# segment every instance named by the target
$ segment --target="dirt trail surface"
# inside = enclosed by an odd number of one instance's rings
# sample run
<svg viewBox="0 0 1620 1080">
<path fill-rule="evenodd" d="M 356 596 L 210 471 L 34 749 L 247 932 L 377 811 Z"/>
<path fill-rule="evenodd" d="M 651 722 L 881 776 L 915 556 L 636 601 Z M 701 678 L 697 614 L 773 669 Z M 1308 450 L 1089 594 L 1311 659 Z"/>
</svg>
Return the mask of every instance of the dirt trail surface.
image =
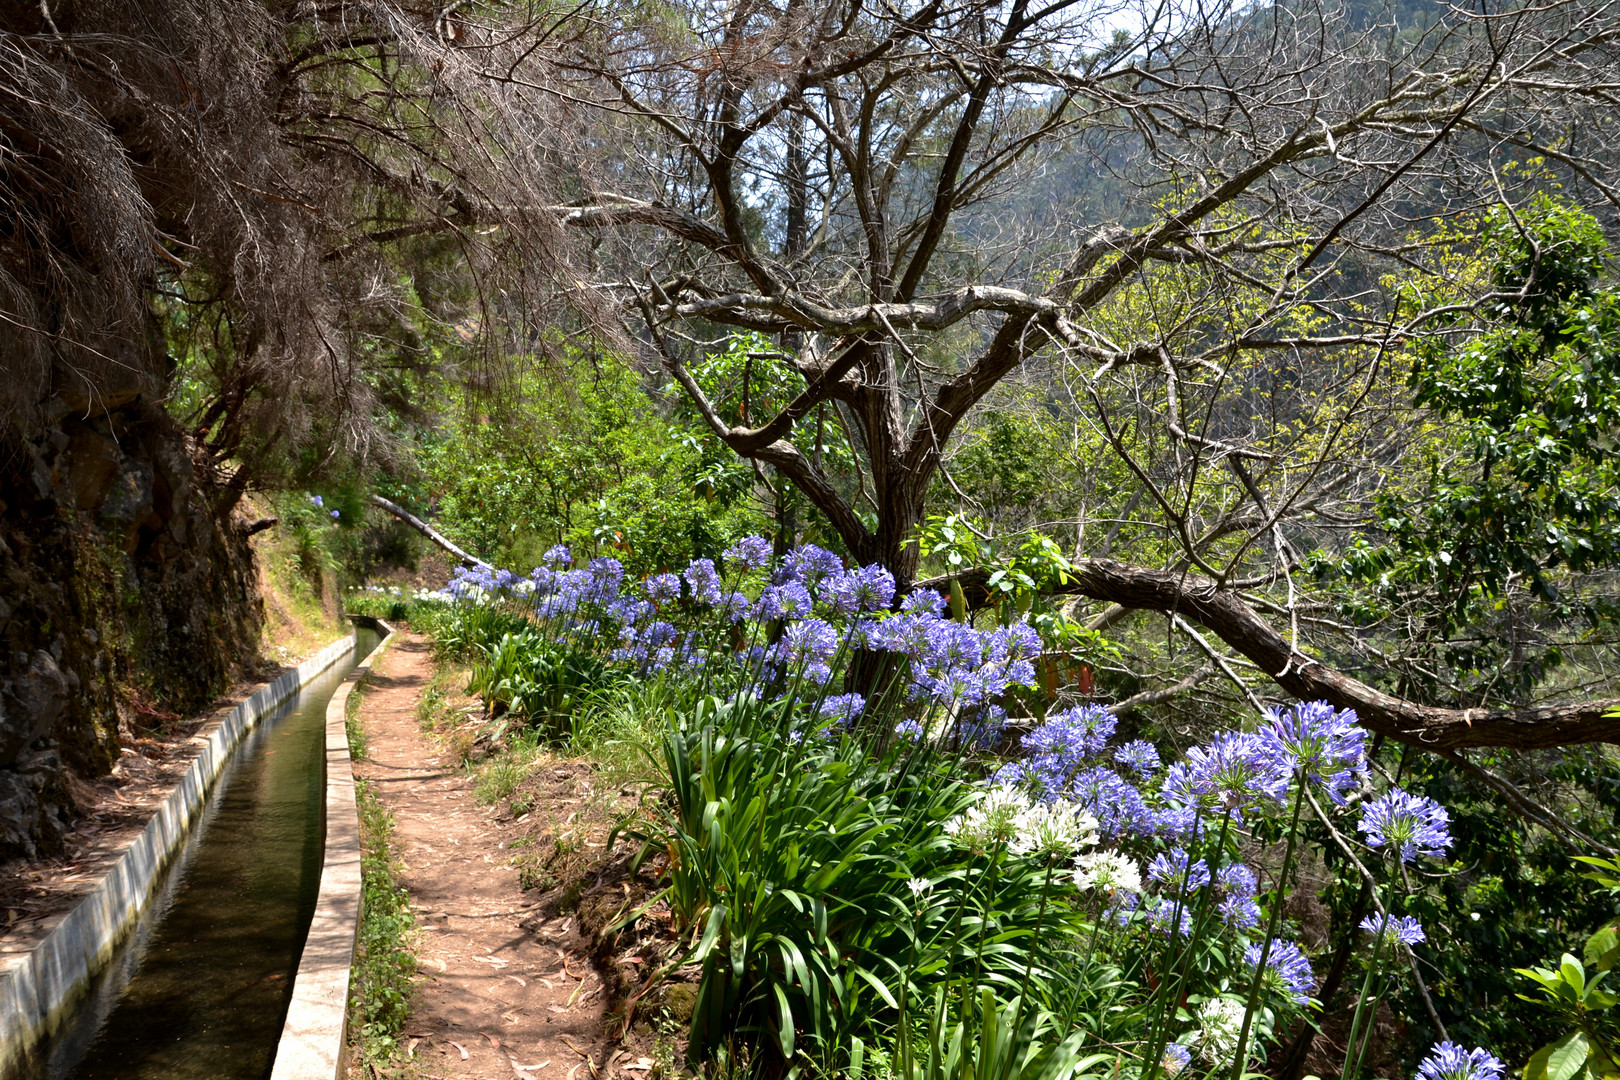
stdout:
<svg viewBox="0 0 1620 1080">
<path fill-rule="evenodd" d="M 414 996 L 405 1041 L 422 1076 L 549 1080 L 599 1080 L 648 1076 L 644 1066 L 608 1038 L 605 1013 L 606 985 L 572 914 L 546 917 L 537 900 L 523 896 L 509 845 L 527 831 L 526 822 L 504 820 L 498 808 L 480 807 L 473 794 L 473 780 L 420 731 L 417 702 L 433 671 L 429 641 L 402 631 L 375 666 L 359 711 L 369 741 L 365 759 L 355 763 L 356 776 L 369 781 L 395 819 L 395 840 L 402 865 L 398 880 L 406 888 L 421 931 L 417 953 L 422 980 Z"/>
</svg>

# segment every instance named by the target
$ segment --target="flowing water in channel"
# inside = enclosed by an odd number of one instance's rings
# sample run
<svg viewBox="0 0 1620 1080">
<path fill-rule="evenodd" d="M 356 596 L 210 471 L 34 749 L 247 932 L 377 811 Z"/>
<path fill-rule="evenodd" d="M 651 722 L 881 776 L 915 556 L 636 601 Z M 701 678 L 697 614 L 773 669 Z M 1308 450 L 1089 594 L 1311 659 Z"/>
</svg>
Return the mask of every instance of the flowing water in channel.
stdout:
<svg viewBox="0 0 1620 1080">
<path fill-rule="evenodd" d="M 356 651 L 315 679 L 244 739 L 208 802 L 202 818 L 137 929 L 58 1036 L 40 1051 L 36 1075 L 49 1080 L 252 1080 L 269 1076 L 318 888 L 324 841 L 324 722 L 327 703 L 343 679 L 377 644 L 378 635 L 361 627 Z"/>
</svg>

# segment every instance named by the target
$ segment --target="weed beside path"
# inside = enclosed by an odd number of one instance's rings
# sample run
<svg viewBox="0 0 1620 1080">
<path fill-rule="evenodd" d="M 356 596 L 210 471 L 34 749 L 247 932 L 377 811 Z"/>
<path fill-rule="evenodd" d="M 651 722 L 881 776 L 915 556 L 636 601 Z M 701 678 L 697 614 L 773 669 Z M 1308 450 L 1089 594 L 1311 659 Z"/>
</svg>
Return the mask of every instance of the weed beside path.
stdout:
<svg viewBox="0 0 1620 1080">
<path fill-rule="evenodd" d="M 377 1063 L 381 1075 L 576 1080 L 647 1075 L 619 1067 L 622 1054 L 605 1029 L 606 984 L 591 960 L 591 948 L 571 914 L 548 917 L 540 902 L 524 895 L 512 846 L 529 832 L 529 822 L 512 821 L 506 806 L 482 806 L 475 795 L 475 781 L 453 755 L 420 731 L 417 704 L 434 671 L 429 641 L 403 631 L 371 675 L 358 719 L 365 732 L 366 754 L 354 767 L 393 819 L 397 882 L 406 889 L 417 926 L 417 980 L 398 1053 L 390 1064 Z"/>
</svg>

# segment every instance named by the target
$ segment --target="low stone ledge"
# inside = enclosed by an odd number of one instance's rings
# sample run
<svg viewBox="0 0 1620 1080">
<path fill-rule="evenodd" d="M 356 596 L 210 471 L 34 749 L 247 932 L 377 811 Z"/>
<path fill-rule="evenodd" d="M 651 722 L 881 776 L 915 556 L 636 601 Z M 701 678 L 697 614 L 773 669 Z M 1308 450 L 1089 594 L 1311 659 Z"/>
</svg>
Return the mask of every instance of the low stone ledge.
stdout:
<svg viewBox="0 0 1620 1080">
<path fill-rule="evenodd" d="M 10 1076 L 26 1063 L 26 1056 L 60 1027 L 92 980 L 107 965 L 156 894 L 162 876 L 186 840 L 212 788 L 244 736 L 292 695 L 355 649 L 357 640 L 352 634 L 329 645 L 308 660 L 260 687 L 233 709 L 207 734 L 206 743 L 177 785 L 99 883 L 29 951 L 0 958 L 0 1077 Z"/>
<path fill-rule="evenodd" d="M 382 620 L 355 617 L 356 622 L 373 623 L 385 637 L 368 657 L 349 674 L 330 700 L 325 715 L 326 803 L 324 855 L 317 900 L 294 982 L 292 997 L 272 1069 L 271 1080 L 338 1080 L 343 1076 L 346 1048 L 348 995 L 361 906 L 361 846 L 351 758 L 349 754 L 346 721 L 348 699 L 387 644 L 394 631 Z"/>
</svg>

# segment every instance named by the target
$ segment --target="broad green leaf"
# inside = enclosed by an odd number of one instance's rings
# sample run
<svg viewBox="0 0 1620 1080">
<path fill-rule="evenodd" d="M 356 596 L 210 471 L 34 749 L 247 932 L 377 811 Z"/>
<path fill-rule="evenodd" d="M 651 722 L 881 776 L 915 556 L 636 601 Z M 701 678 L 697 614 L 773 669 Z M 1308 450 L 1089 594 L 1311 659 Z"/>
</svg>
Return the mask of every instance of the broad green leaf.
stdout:
<svg viewBox="0 0 1620 1080">
<path fill-rule="evenodd" d="M 1585 948 L 1585 958 L 1587 963 L 1605 972 L 1614 967 L 1616 960 L 1620 958 L 1620 928 L 1610 925 L 1601 929 L 1590 937 Z"/>
<path fill-rule="evenodd" d="M 1589 1045 L 1586 1036 L 1577 1030 L 1568 1034 L 1548 1047 L 1548 1056 L 1546 1062 L 1546 1080 L 1570 1080 L 1583 1070 L 1589 1053 Z"/>
<path fill-rule="evenodd" d="M 1560 974 L 1564 982 L 1574 988 L 1577 997 L 1584 993 L 1585 987 L 1585 976 L 1583 967 L 1575 957 L 1568 953 L 1563 953 L 1560 964 Z"/>
<path fill-rule="evenodd" d="M 711 911 L 701 939 L 697 949 L 692 958 L 694 962 L 704 960 L 712 949 L 723 928 L 727 912 L 725 905 L 717 904 Z"/>
<path fill-rule="evenodd" d="M 778 1034 L 780 1048 L 785 1058 L 792 1059 L 795 1033 L 791 1008 L 786 993 L 780 984 L 773 984 L 779 1011 L 779 1027 Z"/>
</svg>

